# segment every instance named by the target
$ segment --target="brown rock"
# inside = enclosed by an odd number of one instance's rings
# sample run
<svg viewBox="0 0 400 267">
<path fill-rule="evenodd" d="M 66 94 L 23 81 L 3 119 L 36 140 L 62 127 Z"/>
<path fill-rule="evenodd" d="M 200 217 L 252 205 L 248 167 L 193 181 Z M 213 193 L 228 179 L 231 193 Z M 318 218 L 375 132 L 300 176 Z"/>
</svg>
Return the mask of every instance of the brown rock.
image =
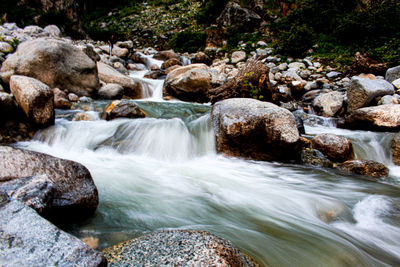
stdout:
<svg viewBox="0 0 400 267">
<path fill-rule="evenodd" d="M 393 158 L 393 162 L 397 165 L 400 166 L 400 133 L 397 133 L 394 137 L 391 144 Z"/>
<path fill-rule="evenodd" d="M 127 101 L 120 101 L 116 100 L 109 104 L 105 109 L 105 110 L 102 115 L 102 118 L 108 120 L 112 120 L 118 118 L 144 118 L 146 115 L 135 103 Z"/>
<path fill-rule="evenodd" d="M 169 59 L 162 64 L 161 68 L 164 69 L 168 69 L 170 67 L 177 65 L 181 66 L 182 64 L 180 60 L 175 58 L 170 58 L 172 59 Z"/>
<path fill-rule="evenodd" d="M 54 107 L 60 109 L 68 109 L 71 107 L 71 103 L 68 99 L 68 97 L 66 93 L 62 91 L 58 88 L 54 88 L 53 90 L 54 96 Z"/>
<path fill-rule="evenodd" d="M 389 169 L 384 165 L 378 162 L 367 160 L 351 160 L 343 163 L 339 165 L 339 169 L 348 172 L 362 175 L 374 178 L 380 178 L 388 176 L 389 172 Z"/>
<path fill-rule="evenodd" d="M 192 63 L 203 63 L 201 64 L 211 65 L 212 63 L 212 61 L 208 55 L 207 55 L 203 52 L 197 52 L 193 60 L 192 59 Z"/>
<path fill-rule="evenodd" d="M 174 70 L 175 70 L 180 67 L 179 65 L 175 65 L 173 66 L 172 66 L 165 70 L 165 74 L 167 75 Z"/>
<path fill-rule="evenodd" d="M 166 51 L 161 51 L 154 55 L 153 58 L 156 59 L 166 61 L 173 58 L 180 60 L 180 56 L 177 54 L 172 50 L 164 50 Z"/>
<path fill-rule="evenodd" d="M 353 158 L 353 150 L 351 141 L 344 137 L 339 136 L 332 134 L 320 134 L 315 137 L 312 141 L 312 148 L 320 151 L 330 159 L 330 160 L 338 162 L 343 162 L 349 160 Z"/>
</svg>

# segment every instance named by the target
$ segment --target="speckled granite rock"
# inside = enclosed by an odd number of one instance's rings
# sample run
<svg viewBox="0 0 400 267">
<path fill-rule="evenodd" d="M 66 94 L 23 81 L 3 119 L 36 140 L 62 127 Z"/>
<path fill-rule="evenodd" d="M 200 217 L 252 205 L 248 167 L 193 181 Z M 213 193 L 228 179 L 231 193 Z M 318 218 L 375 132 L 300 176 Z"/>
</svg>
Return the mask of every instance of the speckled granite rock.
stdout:
<svg viewBox="0 0 400 267">
<path fill-rule="evenodd" d="M 316 136 L 312 141 L 312 148 L 318 150 L 328 157 L 330 160 L 338 162 L 343 162 L 347 160 L 353 159 L 353 149 L 352 144 L 350 140 L 344 137 L 326 133 L 322 134 Z"/>
<path fill-rule="evenodd" d="M 82 266 L 89 267 L 108 266 L 104 256 L 89 247 L 79 239 L 68 234 L 62 231 L 55 226 L 38 215 L 34 210 L 15 200 L 10 200 L 4 192 L 0 192 L 0 266 L 8 267 L 15 266 Z"/>
<path fill-rule="evenodd" d="M 389 169 L 384 165 L 378 162 L 373 161 L 369 160 L 349 160 L 339 165 L 339 169 L 346 172 L 353 173 L 374 178 L 382 178 L 388 176 L 389 172 Z"/>
<path fill-rule="evenodd" d="M 134 239 L 106 249 L 103 251 L 109 262 L 109 266 L 205 266 L 258 266 L 255 262 L 250 259 L 233 246 L 230 242 L 203 231 L 177 230 L 160 231 Z"/>
<path fill-rule="evenodd" d="M 86 167 L 76 162 L 71 161 L 58 158 L 44 154 L 15 148 L 6 146 L 0 146 L 0 183 L 8 182 L 12 180 L 27 177 L 44 174 L 54 183 L 54 188 L 50 205 L 52 206 L 50 216 L 56 216 L 60 219 L 69 219 L 73 218 L 77 219 L 81 216 L 87 216 L 93 213 L 97 207 L 98 203 L 98 192 L 89 172 Z"/>
</svg>

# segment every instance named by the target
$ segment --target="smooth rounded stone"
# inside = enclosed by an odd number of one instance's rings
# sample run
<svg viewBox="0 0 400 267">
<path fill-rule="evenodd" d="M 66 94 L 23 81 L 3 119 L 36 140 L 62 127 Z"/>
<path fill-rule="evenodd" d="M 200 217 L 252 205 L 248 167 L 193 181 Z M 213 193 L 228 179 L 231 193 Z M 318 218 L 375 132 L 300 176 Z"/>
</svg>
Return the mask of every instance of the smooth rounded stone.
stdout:
<svg viewBox="0 0 400 267">
<path fill-rule="evenodd" d="M 199 103 L 209 102 L 209 90 L 217 87 L 226 82 L 226 75 L 204 64 L 190 64 L 192 65 L 183 66 L 169 72 L 165 80 L 164 91 L 168 94 L 179 99 L 186 101 L 201 102 Z"/>
<path fill-rule="evenodd" d="M 288 66 L 289 69 L 306 69 L 306 67 L 304 63 L 298 62 L 292 62 L 294 63 L 290 63 Z"/>
<path fill-rule="evenodd" d="M 384 105 L 395 104 L 399 104 L 398 99 L 396 96 L 388 95 L 383 96 L 378 102 L 378 105 Z"/>
<path fill-rule="evenodd" d="M 389 169 L 384 165 L 381 163 L 369 160 L 351 160 L 343 163 L 339 165 L 339 169 L 346 172 L 351 173 L 353 173 L 374 178 L 380 178 L 387 177 L 389 173 Z"/>
<path fill-rule="evenodd" d="M 208 55 L 203 52 L 197 52 L 193 59 L 192 58 L 192 63 L 194 64 L 198 63 L 196 64 L 203 63 L 201 64 L 211 65 L 212 63 L 212 61 Z"/>
<path fill-rule="evenodd" d="M 326 77 L 330 80 L 331 80 L 339 78 L 342 74 L 342 73 L 334 71 L 332 71 L 328 73 L 327 72 Z"/>
<path fill-rule="evenodd" d="M 133 41 L 129 40 L 127 41 L 119 41 L 116 43 L 116 47 L 117 46 L 121 48 L 123 48 L 132 49 L 134 45 L 133 46 Z"/>
<path fill-rule="evenodd" d="M 112 102 L 107 106 L 106 106 L 104 111 L 102 115 L 102 119 L 108 120 L 112 120 L 118 118 L 132 118 L 130 119 L 138 118 L 142 118 L 146 117 L 146 116 L 145 112 L 140 109 L 135 103 L 127 101 L 119 101 L 117 100 Z"/>
<path fill-rule="evenodd" d="M 13 50 L 13 48 L 9 43 L 5 42 L 0 42 L 0 52 L 4 53 L 8 54 L 6 53 L 11 53 Z"/>
<path fill-rule="evenodd" d="M 351 80 L 350 86 L 347 90 L 348 106 L 348 112 L 350 113 L 360 108 L 365 107 L 369 105 L 373 99 L 379 96 L 390 95 L 394 94 L 394 86 L 385 80 L 379 79 L 372 80 L 355 76 Z"/>
<path fill-rule="evenodd" d="M 76 94 L 70 93 L 68 95 L 68 100 L 72 102 L 76 102 L 79 101 L 79 98 Z"/>
<path fill-rule="evenodd" d="M 395 80 L 392 82 L 392 83 L 397 90 L 400 90 L 400 78 Z"/>
<path fill-rule="evenodd" d="M 173 58 L 180 60 L 180 56 L 172 50 L 164 50 L 166 51 L 161 51 L 156 53 L 153 57 L 155 59 L 159 60 L 166 61 Z"/>
<path fill-rule="evenodd" d="M 242 51 L 236 51 L 232 53 L 231 60 L 232 64 L 237 64 L 235 63 L 243 62 L 246 58 L 246 52 Z"/>
<path fill-rule="evenodd" d="M 346 127 L 352 129 L 366 130 L 387 131 L 400 131 L 400 105 L 396 104 L 385 105 L 362 108 L 358 109 L 346 118 Z"/>
<path fill-rule="evenodd" d="M 303 81 L 301 77 L 299 76 L 295 70 L 288 69 L 290 70 L 283 72 L 281 77 L 278 79 L 276 80 L 291 81 Z"/>
<path fill-rule="evenodd" d="M 392 82 L 398 79 L 400 79 L 400 66 L 395 66 L 397 67 L 389 68 L 387 71 L 385 77 L 386 80 L 391 83 Z"/>
<path fill-rule="evenodd" d="M 234 98 L 221 101 L 214 104 L 211 114 L 213 127 L 216 137 L 217 151 L 228 156 L 243 157 L 258 160 L 273 160 L 288 161 L 298 156 L 297 149 L 299 138 L 299 134 L 294 116 L 291 112 L 285 109 L 268 102 L 262 102 L 257 100 L 246 98 Z"/>
<path fill-rule="evenodd" d="M 336 91 L 332 92 L 319 95 L 314 99 L 313 103 L 313 107 L 317 112 L 318 113 L 325 117 L 332 117 L 336 115 L 336 114 L 343 106 L 344 101 L 345 97 L 343 93 Z"/>
<path fill-rule="evenodd" d="M 48 126 L 54 124 L 55 117 L 54 106 L 54 95 L 51 89 L 47 85 L 43 83 L 38 80 L 28 77 L 17 75 L 12 75 L 10 81 L 10 89 L 16 100 L 16 101 L 23 111 L 28 118 L 30 120 L 36 125 L 41 127 Z"/>
<path fill-rule="evenodd" d="M 107 266 L 106 258 L 99 252 L 92 249 L 79 239 L 59 229 L 36 213 L 35 211 L 17 200 L 7 200 L 3 193 L 0 193 L 1 198 L 0 209 L 0 261 L 3 266 L 75 266 L 98 267 L 103 267 Z"/>
<path fill-rule="evenodd" d="M 288 68 L 288 64 L 286 63 L 280 63 L 282 64 L 278 65 L 278 69 L 281 71 L 286 71 Z"/>
<path fill-rule="evenodd" d="M 119 99 L 123 96 L 124 92 L 124 88 L 121 85 L 117 84 L 110 83 L 103 86 L 102 86 L 98 92 L 98 95 L 103 99 Z"/>
<path fill-rule="evenodd" d="M 161 65 L 161 69 L 167 69 L 171 67 L 176 65 L 181 66 L 182 66 L 182 64 L 180 60 L 175 58 L 171 58 L 166 61 Z"/>
<path fill-rule="evenodd" d="M 37 79 L 46 84 L 52 88 L 59 88 L 80 95 L 88 96 L 95 92 L 99 86 L 96 64 L 85 54 L 77 47 L 62 40 L 49 38 L 41 38 L 21 43 L 15 53 L 8 57 L 6 61 L 2 64 L 1 72 L 3 73 L 2 78 L 5 83 L 8 83 L 11 75 L 23 75 Z"/>
<path fill-rule="evenodd" d="M 142 96 L 142 89 L 140 85 L 131 78 L 130 77 L 119 72 L 110 66 L 101 62 L 97 62 L 97 65 L 99 74 L 99 78 L 106 83 L 111 83 L 118 84 L 124 88 L 125 89 L 125 93 L 128 94 L 129 92 L 129 97 L 134 99 L 137 98 L 141 98 Z"/>
<path fill-rule="evenodd" d="M 68 98 L 67 94 L 58 88 L 54 88 L 53 90 L 54 96 L 54 107 L 60 109 L 68 109 L 71 107 L 71 103 L 68 99 Z"/>
<path fill-rule="evenodd" d="M 307 82 L 305 86 L 304 87 L 305 90 L 308 91 L 316 89 L 319 87 L 318 83 L 314 81 L 315 82 Z"/>
<path fill-rule="evenodd" d="M 131 240 L 103 250 L 103 252 L 109 263 L 108 267 L 117 266 L 171 266 L 169 265 L 178 266 L 259 266 L 254 261 L 242 253 L 230 242 L 207 232 L 190 230 L 170 230 L 168 231 L 160 231 L 146 235 L 136 239 Z"/>
<path fill-rule="evenodd" d="M 46 154 L 4 146 L 0 146 L 0 183 L 26 177 L 31 177 L 37 175 L 47 175 L 54 185 L 49 205 L 51 209 L 46 211 L 46 215 L 52 218 L 63 220 L 69 220 L 73 219 L 77 220 L 90 215 L 96 210 L 98 203 L 98 194 L 97 189 L 87 168 L 80 164 L 75 162 L 54 157 Z"/>
<path fill-rule="evenodd" d="M 318 150 L 328 157 L 331 160 L 335 162 L 343 162 L 347 160 L 353 159 L 354 156 L 352 144 L 350 140 L 344 137 L 338 136 L 333 134 L 329 134 L 325 133 L 326 134 L 320 134 L 313 138 L 312 143 L 312 148 Z"/>
<path fill-rule="evenodd" d="M 393 139 L 391 143 L 392 155 L 393 161 L 395 164 L 396 165 L 400 166 L 400 133 L 397 133 L 393 138 Z"/>
<path fill-rule="evenodd" d="M 121 62 L 115 62 L 113 65 L 114 69 L 115 69 L 124 74 L 128 74 L 128 70 L 125 67 Z"/>
<path fill-rule="evenodd" d="M 333 163 L 326 158 L 319 150 L 308 148 L 306 148 L 301 151 L 300 159 L 302 164 L 323 167 L 332 167 Z"/>
<path fill-rule="evenodd" d="M 55 25 L 50 25 L 46 26 L 43 30 L 50 35 L 50 37 L 58 38 L 61 37 L 61 30 Z"/>
</svg>

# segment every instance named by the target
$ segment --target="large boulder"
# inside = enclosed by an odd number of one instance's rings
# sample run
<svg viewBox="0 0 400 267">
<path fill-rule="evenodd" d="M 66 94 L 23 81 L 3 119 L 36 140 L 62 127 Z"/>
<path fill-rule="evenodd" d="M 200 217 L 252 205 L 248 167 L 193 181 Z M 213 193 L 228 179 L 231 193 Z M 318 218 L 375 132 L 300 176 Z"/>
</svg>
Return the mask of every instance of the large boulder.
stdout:
<svg viewBox="0 0 400 267">
<path fill-rule="evenodd" d="M 209 90 L 218 87 L 226 81 L 226 76 L 211 68 L 204 64 L 193 64 L 177 68 L 172 71 L 167 75 L 164 86 L 164 91 L 170 95 L 185 101 L 201 102 L 199 103 L 209 102 Z"/>
<path fill-rule="evenodd" d="M 78 215 L 87 216 L 93 213 L 97 207 L 98 203 L 98 193 L 89 171 L 84 166 L 79 163 L 50 156 L 45 154 L 4 146 L 0 146 L 0 183 L 8 182 L 13 180 L 30 177 L 38 175 L 47 175 L 48 179 L 53 183 L 47 206 L 51 208 L 45 208 L 46 214 L 50 217 L 66 219 L 79 219 Z M 44 183 L 36 183 L 39 185 Z M 72 213 L 74 217 L 70 217 Z"/>
<path fill-rule="evenodd" d="M 254 261 L 242 253 L 230 242 L 204 231 L 180 230 L 171 230 L 169 231 L 161 231 L 150 234 L 125 242 L 104 250 L 106 256 L 110 266 L 150 266 L 154 265 L 163 266 L 170 266 L 171 264 L 175 266 L 259 266 Z"/>
<path fill-rule="evenodd" d="M 395 66 L 397 67 L 390 68 L 387 70 L 385 78 L 390 83 L 398 79 L 400 79 L 400 66 Z"/>
<path fill-rule="evenodd" d="M 104 256 L 100 253 L 92 249 L 76 237 L 66 233 L 41 217 L 35 211 L 16 200 L 10 200 L 5 193 L 0 192 L 0 262 L 2 266 L 77 266 L 94 267 L 107 266 L 107 262 Z"/>
<path fill-rule="evenodd" d="M 46 126 L 54 124 L 55 115 L 54 108 L 54 95 L 51 89 L 45 84 L 40 81 L 33 78 L 22 76 L 17 75 L 13 75 L 10 79 L 10 87 L 11 91 L 15 98 L 18 104 L 22 109 L 26 115 L 35 125 L 40 126 Z"/>
<path fill-rule="evenodd" d="M 119 72 L 112 67 L 108 65 L 101 62 L 97 62 L 97 65 L 100 79 L 106 83 L 110 83 L 117 84 L 123 87 L 125 91 L 125 94 L 131 98 L 134 99 L 142 98 L 142 88 L 139 83 L 135 82 L 132 78 Z"/>
<path fill-rule="evenodd" d="M 121 85 L 113 83 L 109 83 L 102 86 L 99 90 L 98 95 L 103 99 L 119 99 L 123 96 L 124 92 L 124 88 Z"/>
<path fill-rule="evenodd" d="M 228 27 L 234 25 L 239 25 L 243 28 L 241 29 L 250 31 L 256 28 L 260 25 L 261 21 L 261 17 L 256 13 L 246 8 L 242 8 L 239 4 L 233 2 L 229 2 L 224 9 L 221 14 L 217 19 L 217 23 L 222 26 Z"/>
<path fill-rule="evenodd" d="M 2 64 L 1 75 L 4 82 L 8 84 L 11 75 L 23 75 L 37 79 L 46 84 L 52 88 L 58 88 L 67 90 L 81 96 L 89 96 L 97 90 L 99 86 L 96 64 L 84 53 L 77 47 L 69 43 L 62 40 L 49 38 L 41 38 L 34 40 L 25 42 L 19 45 L 17 51 L 13 54 Z"/>
<path fill-rule="evenodd" d="M 336 91 L 332 92 L 319 95 L 314 99 L 313 104 L 314 109 L 321 115 L 325 117 L 332 117 L 336 115 L 336 114 L 343 106 L 344 101 L 345 97 L 343 93 Z"/>
<path fill-rule="evenodd" d="M 346 119 L 346 127 L 352 129 L 368 130 L 385 131 L 400 131 L 400 105 L 396 104 L 390 104 L 388 105 L 384 105 L 371 107 L 361 108 L 355 111 L 350 115 Z"/>
<path fill-rule="evenodd" d="M 350 86 L 347 91 L 348 103 L 348 112 L 350 113 L 360 108 L 365 107 L 369 105 L 373 99 L 379 96 L 390 95 L 394 94 L 394 86 L 388 82 L 382 79 L 376 79 L 372 80 L 355 76 L 351 80 Z"/>
<path fill-rule="evenodd" d="M 213 106 L 211 115 L 213 127 L 216 137 L 217 151 L 229 156 L 243 157 L 258 160 L 275 160 L 288 161 L 298 157 L 297 148 L 298 150 L 299 135 L 294 116 L 291 112 L 285 109 L 268 102 L 262 102 L 257 100 L 245 98 L 234 98 L 218 102 Z"/>
<path fill-rule="evenodd" d="M 388 176 L 389 172 L 389 169 L 384 165 L 378 162 L 373 161 L 369 160 L 351 160 L 343 163 L 339 165 L 339 169 L 346 172 L 351 173 L 357 174 L 370 177 L 373 178 L 382 178 Z"/>
<path fill-rule="evenodd" d="M 321 151 L 325 155 L 331 160 L 337 162 L 343 162 L 349 160 L 353 158 L 353 149 L 352 144 L 350 140 L 344 137 L 339 136 L 332 134 L 320 134 L 313 138 L 312 143 L 312 148 Z"/>
</svg>

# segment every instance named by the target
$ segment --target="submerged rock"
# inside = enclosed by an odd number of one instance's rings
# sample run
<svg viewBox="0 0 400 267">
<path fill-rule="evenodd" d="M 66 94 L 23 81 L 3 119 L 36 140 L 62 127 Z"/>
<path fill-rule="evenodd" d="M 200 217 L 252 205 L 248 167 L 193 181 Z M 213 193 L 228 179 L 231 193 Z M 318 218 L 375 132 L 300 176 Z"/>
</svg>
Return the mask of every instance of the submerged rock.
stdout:
<svg viewBox="0 0 400 267">
<path fill-rule="evenodd" d="M 319 150 L 307 148 L 301 151 L 301 163 L 308 165 L 323 167 L 332 167 L 332 162 L 327 159 Z"/>
<path fill-rule="evenodd" d="M 50 217 L 59 216 L 60 219 L 71 219 L 70 215 L 73 214 L 73 219 L 79 219 L 79 215 L 86 217 L 94 212 L 98 204 L 98 193 L 89 171 L 84 166 L 79 163 L 54 157 L 46 154 L 4 146 L 0 146 L 0 183 L 8 182 L 17 179 L 41 175 L 47 175 L 48 179 L 54 184 L 51 197 L 48 198 L 51 203 L 45 204 L 52 209 L 45 211 Z M 40 188 L 42 183 L 36 185 Z"/>
<path fill-rule="evenodd" d="M 291 112 L 285 109 L 268 102 L 262 102 L 257 100 L 245 98 L 234 98 L 218 102 L 214 105 L 211 113 L 213 126 L 216 137 L 217 151 L 229 156 L 244 157 L 259 160 L 276 160 L 287 161 L 298 157 L 297 149 L 299 138 L 299 134 L 294 116 Z"/>
<path fill-rule="evenodd" d="M 316 149 L 320 151 L 330 159 L 330 160 L 338 162 L 343 162 L 349 160 L 353 158 L 353 151 L 352 144 L 350 140 L 344 137 L 339 136 L 332 134 L 320 134 L 315 137 L 312 141 L 312 148 Z"/>
<path fill-rule="evenodd" d="M 160 231 L 134 239 L 106 249 L 103 251 L 109 262 L 109 266 L 129 266 L 133 265 L 142 266 L 168 266 L 172 265 L 177 266 L 259 266 L 251 259 L 242 253 L 228 241 L 203 231 L 179 230 L 171 230 L 169 231 Z"/>
<path fill-rule="evenodd" d="M 346 172 L 358 174 L 374 178 L 380 178 L 388 176 L 389 172 L 389 169 L 384 165 L 378 162 L 373 161 L 369 160 L 351 160 L 343 163 L 339 165 L 339 169 Z"/>
<path fill-rule="evenodd" d="M 0 192 L 0 262 L 2 266 L 77 266 L 94 267 L 107 266 L 107 262 L 104 256 L 89 247 L 79 239 L 62 231 L 55 226 L 38 215 L 34 210 L 15 200 L 9 200 L 7 196 L 2 192 Z"/>
</svg>

